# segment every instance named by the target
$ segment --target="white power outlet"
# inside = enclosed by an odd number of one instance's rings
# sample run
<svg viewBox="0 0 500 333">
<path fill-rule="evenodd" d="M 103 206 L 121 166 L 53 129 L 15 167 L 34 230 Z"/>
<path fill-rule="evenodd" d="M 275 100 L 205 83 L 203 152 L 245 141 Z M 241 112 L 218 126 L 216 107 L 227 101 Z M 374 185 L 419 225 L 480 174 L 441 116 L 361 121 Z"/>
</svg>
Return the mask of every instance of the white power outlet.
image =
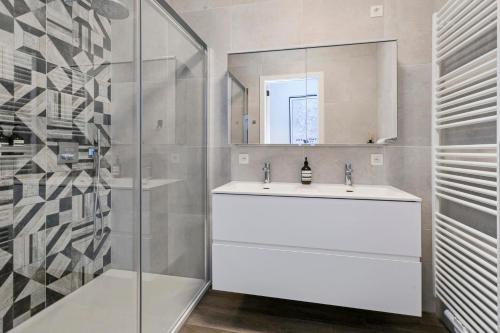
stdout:
<svg viewBox="0 0 500 333">
<path fill-rule="evenodd" d="M 370 7 L 370 17 L 372 18 L 379 17 L 383 17 L 384 13 L 384 6 L 382 5 L 375 5 Z"/>
<path fill-rule="evenodd" d="M 371 165 L 374 166 L 383 166 L 384 163 L 383 154 L 371 154 Z"/>
<path fill-rule="evenodd" d="M 245 165 L 249 164 L 249 155 L 247 154 L 239 154 L 239 164 L 241 165 Z"/>
</svg>

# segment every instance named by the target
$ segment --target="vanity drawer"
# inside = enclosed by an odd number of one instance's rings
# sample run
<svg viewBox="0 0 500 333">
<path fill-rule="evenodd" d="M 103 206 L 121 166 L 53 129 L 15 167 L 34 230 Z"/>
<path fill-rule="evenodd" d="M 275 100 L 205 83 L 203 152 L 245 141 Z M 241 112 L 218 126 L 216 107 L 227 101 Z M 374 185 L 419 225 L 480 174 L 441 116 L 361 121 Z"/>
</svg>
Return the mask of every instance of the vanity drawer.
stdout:
<svg viewBox="0 0 500 333">
<path fill-rule="evenodd" d="M 421 230 L 420 226 L 421 214 L 420 202 L 362 200 L 269 196 L 221 194 L 213 194 L 213 240 L 219 241 L 286 246 L 304 248 L 366 253 L 385 254 L 400 256 L 421 257 Z"/>
<path fill-rule="evenodd" d="M 421 316 L 421 263 L 417 262 L 317 253 L 311 251 L 287 250 L 220 244 L 214 243 L 212 248 L 213 252 L 213 289 L 218 290 L 280 298 L 394 313 Z"/>
</svg>

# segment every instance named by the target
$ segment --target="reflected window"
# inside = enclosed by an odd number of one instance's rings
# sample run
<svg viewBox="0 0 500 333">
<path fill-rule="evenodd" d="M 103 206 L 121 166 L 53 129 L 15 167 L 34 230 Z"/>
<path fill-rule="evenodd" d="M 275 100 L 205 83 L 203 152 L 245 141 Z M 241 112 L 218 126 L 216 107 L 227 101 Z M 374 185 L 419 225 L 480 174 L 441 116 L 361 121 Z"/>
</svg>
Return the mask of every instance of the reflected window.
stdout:
<svg viewBox="0 0 500 333">
<path fill-rule="evenodd" d="M 289 101 L 290 135 L 290 139 L 289 143 L 294 144 L 314 144 L 318 143 L 319 134 L 318 119 L 318 95 L 310 95 L 304 96 L 290 97 Z"/>
<path fill-rule="evenodd" d="M 319 129 L 322 105 L 320 105 L 320 92 L 322 83 L 321 74 L 301 74 L 281 76 L 265 77 L 261 78 L 263 89 L 262 93 L 265 97 L 263 100 L 261 119 L 261 138 L 267 144 L 315 144 L 320 142 L 320 127 Z"/>
</svg>

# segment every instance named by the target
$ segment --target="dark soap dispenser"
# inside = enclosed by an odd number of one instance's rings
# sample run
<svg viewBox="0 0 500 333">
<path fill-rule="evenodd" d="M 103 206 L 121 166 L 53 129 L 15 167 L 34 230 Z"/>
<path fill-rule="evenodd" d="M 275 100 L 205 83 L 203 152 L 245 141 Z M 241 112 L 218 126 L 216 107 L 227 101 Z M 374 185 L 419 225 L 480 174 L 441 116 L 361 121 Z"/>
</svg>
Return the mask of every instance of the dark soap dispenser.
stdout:
<svg viewBox="0 0 500 333">
<path fill-rule="evenodd" d="M 304 165 L 303 166 L 301 170 L 301 180 L 302 184 L 307 185 L 311 184 L 312 180 L 312 171 L 309 165 L 309 163 L 307 159 L 307 157 L 305 157 Z"/>
</svg>

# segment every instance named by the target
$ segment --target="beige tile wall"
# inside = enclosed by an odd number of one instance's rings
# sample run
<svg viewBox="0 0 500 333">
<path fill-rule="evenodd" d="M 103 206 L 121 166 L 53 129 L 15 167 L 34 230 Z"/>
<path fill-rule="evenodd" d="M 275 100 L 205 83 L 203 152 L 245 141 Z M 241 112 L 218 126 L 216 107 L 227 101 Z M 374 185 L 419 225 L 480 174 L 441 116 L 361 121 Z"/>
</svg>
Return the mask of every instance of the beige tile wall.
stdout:
<svg viewBox="0 0 500 333">
<path fill-rule="evenodd" d="M 212 0 L 169 0 L 200 36 L 205 39 L 214 51 L 214 65 L 216 69 L 212 79 L 212 88 L 215 95 L 212 106 L 214 111 L 211 117 L 211 143 L 214 151 L 212 184 L 217 185 L 228 180 L 260 180 L 262 162 L 268 160 L 272 161 L 274 181 L 297 181 L 304 154 L 310 158 L 315 180 L 319 182 L 341 182 L 343 178 L 343 163 L 347 160 L 354 161 L 354 182 L 369 184 L 391 184 L 423 197 L 423 257 L 424 275 L 423 297 L 425 311 L 434 311 L 435 303 L 432 294 L 431 234 L 430 127 L 431 99 L 431 26 L 433 12 L 443 4 L 442 0 Z M 227 53 L 246 50 L 300 46 L 306 44 L 331 44 L 371 40 L 395 37 L 399 42 L 399 91 L 398 116 L 399 138 L 396 144 L 385 148 L 369 147 L 291 147 L 227 146 L 227 127 L 225 85 L 224 75 L 227 68 Z M 383 18 L 369 18 L 369 6 L 383 3 L 385 14 Z M 371 153 L 384 153 L 385 162 L 384 167 L 371 167 L 370 162 Z M 238 165 L 238 153 L 249 153 L 251 164 L 243 166 Z"/>
</svg>

